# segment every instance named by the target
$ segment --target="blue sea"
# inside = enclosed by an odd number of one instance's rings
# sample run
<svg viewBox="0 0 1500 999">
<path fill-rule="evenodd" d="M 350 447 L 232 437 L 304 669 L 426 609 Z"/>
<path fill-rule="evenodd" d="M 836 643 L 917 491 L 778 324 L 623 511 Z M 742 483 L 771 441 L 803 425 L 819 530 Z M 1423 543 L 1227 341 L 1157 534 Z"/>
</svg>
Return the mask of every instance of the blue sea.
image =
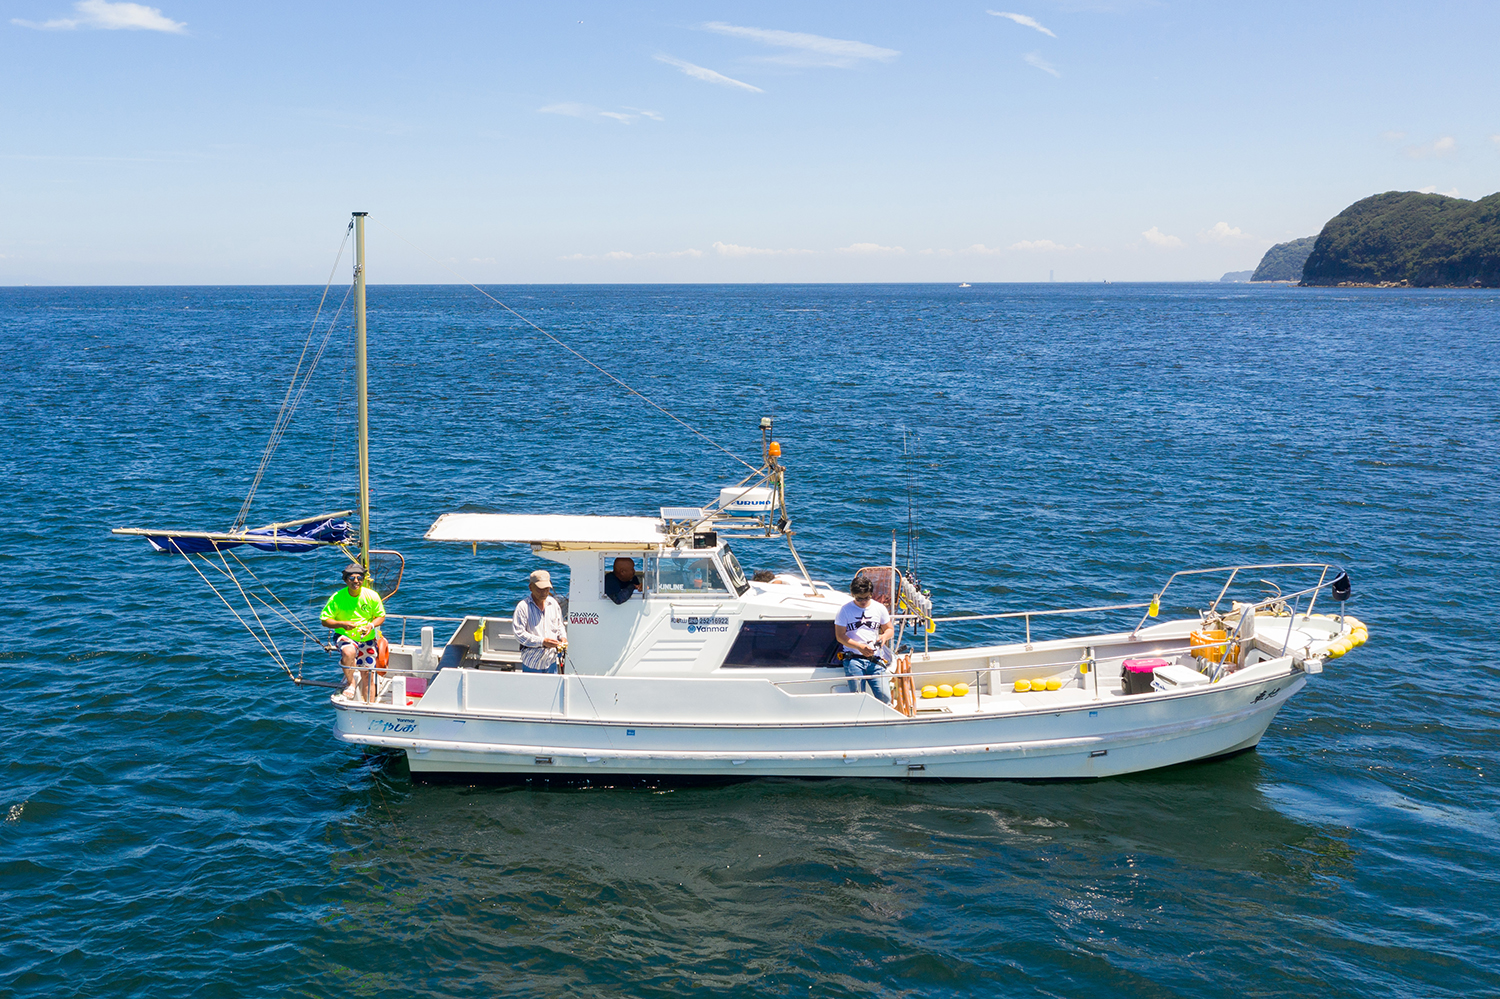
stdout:
<svg viewBox="0 0 1500 999">
<path fill-rule="evenodd" d="M 1495 590 L 1500 577 L 1500 295 L 1492 291 L 1342 290 L 1187 285 L 499 286 L 487 290 L 705 436 L 700 438 L 467 287 L 371 287 L 369 303 L 374 539 L 409 560 L 394 613 L 508 612 L 538 562 L 526 549 L 445 547 L 420 540 L 436 516 L 454 510 L 630 514 L 704 502 L 739 474 L 727 451 L 756 458 L 761 416 L 775 418 L 799 548 L 815 576 L 839 584 L 918 532 L 917 563 L 942 615 L 1143 601 L 1178 567 L 1329 560 L 1348 566 L 1370 644 L 1335 662 L 1282 711 L 1255 752 L 1097 783 L 956 783 L 762 780 L 702 785 L 416 784 L 399 755 L 359 751 L 333 739 L 327 691 L 293 686 L 181 560 L 108 533 L 115 526 L 225 528 L 235 519 L 313 322 L 322 288 L 0 288 L 1 456 L 7 513 L 0 548 L 4 777 L 0 800 L 0 994 L 48 996 L 841 996 L 1444 997 L 1500 994 L 1500 818 Z M 251 523 L 279 521 L 354 505 L 353 345 L 346 307 L 251 509 Z M 338 584 L 339 557 L 247 555 L 308 616 Z M 942 626 L 936 645 L 1018 639 L 1015 622 Z M 332 657 L 294 641 L 281 649 L 306 677 L 336 678 Z M 784 547 L 740 542 L 747 569 L 790 567 Z"/>
</svg>

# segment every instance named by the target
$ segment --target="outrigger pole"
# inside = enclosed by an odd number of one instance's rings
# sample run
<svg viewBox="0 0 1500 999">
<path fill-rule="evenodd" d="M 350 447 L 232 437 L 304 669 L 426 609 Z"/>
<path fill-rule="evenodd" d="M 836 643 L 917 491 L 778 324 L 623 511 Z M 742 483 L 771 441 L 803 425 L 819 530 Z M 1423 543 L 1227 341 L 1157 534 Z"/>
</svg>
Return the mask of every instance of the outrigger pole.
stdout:
<svg viewBox="0 0 1500 999">
<path fill-rule="evenodd" d="M 359 496 L 358 503 L 360 562 L 368 574 L 370 567 L 370 494 L 369 490 L 368 419 L 366 328 L 365 229 L 366 212 L 353 212 L 355 230 L 355 285 L 354 289 L 356 320 L 356 382 L 358 402 L 358 436 Z"/>
</svg>

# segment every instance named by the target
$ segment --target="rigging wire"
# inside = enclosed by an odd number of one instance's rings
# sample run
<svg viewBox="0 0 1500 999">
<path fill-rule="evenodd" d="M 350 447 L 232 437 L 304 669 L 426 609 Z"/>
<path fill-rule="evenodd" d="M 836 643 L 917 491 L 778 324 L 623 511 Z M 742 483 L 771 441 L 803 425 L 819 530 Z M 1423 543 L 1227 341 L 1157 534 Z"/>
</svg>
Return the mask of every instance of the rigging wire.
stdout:
<svg viewBox="0 0 1500 999">
<path fill-rule="evenodd" d="M 311 378 L 312 373 L 328 342 L 327 334 L 304 379 L 301 390 L 296 392 L 299 377 L 340 262 L 354 226 L 351 218 L 320 300 L 306 340 L 289 383 L 287 392 L 272 428 L 271 434 L 247 495 L 230 530 L 238 530 L 244 527 L 255 494 L 262 481 L 270 461 Z"/>
<path fill-rule="evenodd" d="M 907 568 L 915 576 L 918 570 L 918 534 L 915 507 L 913 477 L 911 466 L 911 456 L 908 445 L 908 429 L 903 425 L 903 463 L 906 479 L 908 511 Z"/>
<path fill-rule="evenodd" d="M 197 566 L 194 559 L 186 553 L 181 553 L 189 566 L 198 574 L 205 584 L 221 601 L 230 612 L 261 646 L 270 658 L 279 665 L 292 678 L 292 673 L 273 642 L 268 643 L 269 636 L 263 639 L 244 619 L 229 601 Z M 205 564 L 218 569 L 205 559 Z"/>
<path fill-rule="evenodd" d="M 381 222 L 371 217 L 381 227 L 458 278 L 460 282 L 467 285 L 504 310 L 599 372 L 632 395 L 637 396 L 664 415 L 753 472 L 758 468 L 714 440 L 705 433 L 688 423 L 551 333 L 541 327 L 476 284 L 465 279 L 445 263 Z"/>
</svg>

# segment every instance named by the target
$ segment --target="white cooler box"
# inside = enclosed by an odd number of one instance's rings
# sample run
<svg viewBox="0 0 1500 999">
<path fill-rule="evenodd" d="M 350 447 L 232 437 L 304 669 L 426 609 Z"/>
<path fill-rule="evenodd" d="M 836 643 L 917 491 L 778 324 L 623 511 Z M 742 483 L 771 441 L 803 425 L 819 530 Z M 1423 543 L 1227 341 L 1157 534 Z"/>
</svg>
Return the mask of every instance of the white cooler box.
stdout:
<svg viewBox="0 0 1500 999">
<path fill-rule="evenodd" d="M 1169 692 L 1187 689 L 1209 684 L 1211 682 L 1209 677 L 1187 666 L 1170 664 L 1165 666 L 1156 667 L 1153 671 L 1152 688 L 1158 691 Z"/>
</svg>

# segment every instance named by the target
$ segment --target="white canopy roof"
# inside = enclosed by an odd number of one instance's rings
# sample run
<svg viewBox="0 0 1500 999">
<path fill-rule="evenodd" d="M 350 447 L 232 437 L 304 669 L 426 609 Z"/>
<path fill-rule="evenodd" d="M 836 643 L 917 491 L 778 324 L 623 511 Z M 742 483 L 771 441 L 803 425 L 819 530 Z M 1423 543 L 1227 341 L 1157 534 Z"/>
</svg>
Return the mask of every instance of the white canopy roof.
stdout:
<svg viewBox="0 0 1500 999">
<path fill-rule="evenodd" d="M 481 542 L 509 542 L 576 547 L 650 547 L 666 541 L 661 520 L 647 517 L 556 515 L 526 515 L 471 513 L 449 513 L 441 516 L 425 535 L 428 540 L 474 543 Z"/>
</svg>

